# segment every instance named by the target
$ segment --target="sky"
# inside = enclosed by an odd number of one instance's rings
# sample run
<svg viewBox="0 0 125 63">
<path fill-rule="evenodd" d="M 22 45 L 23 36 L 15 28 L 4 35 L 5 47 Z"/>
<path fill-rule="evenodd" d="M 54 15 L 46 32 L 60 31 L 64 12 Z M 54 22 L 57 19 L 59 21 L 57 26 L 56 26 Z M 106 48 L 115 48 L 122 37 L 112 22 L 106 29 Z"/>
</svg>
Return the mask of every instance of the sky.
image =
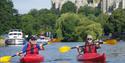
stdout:
<svg viewBox="0 0 125 63">
<path fill-rule="evenodd" d="M 44 8 L 50 9 L 51 7 L 51 0 L 12 0 L 14 5 L 14 8 L 17 9 L 20 14 L 24 14 L 27 13 L 32 9 L 39 9 L 37 10 Z"/>
</svg>

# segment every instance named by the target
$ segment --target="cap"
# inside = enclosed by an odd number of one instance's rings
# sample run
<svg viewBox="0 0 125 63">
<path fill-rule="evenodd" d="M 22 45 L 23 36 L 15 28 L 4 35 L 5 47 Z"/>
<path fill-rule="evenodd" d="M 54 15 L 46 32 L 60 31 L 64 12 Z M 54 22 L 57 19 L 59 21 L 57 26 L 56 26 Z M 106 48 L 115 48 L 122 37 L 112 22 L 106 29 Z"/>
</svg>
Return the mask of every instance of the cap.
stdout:
<svg viewBox="0 0 125 63">
<path fill-rule="evenodd" d="M 87 38 L 89 38 L 93 39 L 92 35 L 87 35 Z"/>
<path fill-rule="evenodd" d="M 32 40 L 37 40 L 36 37 L 32 36 L 29 38 Z"/>
</svg>

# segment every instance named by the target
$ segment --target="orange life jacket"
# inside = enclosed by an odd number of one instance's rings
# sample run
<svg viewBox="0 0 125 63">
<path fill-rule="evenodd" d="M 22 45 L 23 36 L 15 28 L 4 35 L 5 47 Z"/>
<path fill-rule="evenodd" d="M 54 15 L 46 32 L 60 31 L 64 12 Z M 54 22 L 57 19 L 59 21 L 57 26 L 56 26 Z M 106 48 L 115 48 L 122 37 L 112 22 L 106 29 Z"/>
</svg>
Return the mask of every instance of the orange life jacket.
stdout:
<svg viewBox="0 0 125 63">
<path fill-rule="evenodd" d="M 95 44 L 92 44 L 86 43 L 84 49 L 84 53 L 97 53 L 97 49 Z"/>
<path fill-rule="evenodd" d="M 37 44 L 32 44 L 29 42 L 26 50 L 26 54 L 39 54 L 38 47 L 37 49 Z"/>
</svg>

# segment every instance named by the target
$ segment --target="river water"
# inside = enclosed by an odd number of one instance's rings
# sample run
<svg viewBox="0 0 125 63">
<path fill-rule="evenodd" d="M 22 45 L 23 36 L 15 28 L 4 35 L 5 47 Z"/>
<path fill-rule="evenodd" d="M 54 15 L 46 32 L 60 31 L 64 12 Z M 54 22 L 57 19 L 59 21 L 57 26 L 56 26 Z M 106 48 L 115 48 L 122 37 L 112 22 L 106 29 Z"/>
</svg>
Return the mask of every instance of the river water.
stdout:
<svg viewBox="0 0 125 63">
<path fill-rule="evenodd" d="M 41 63 L 79 63 L 81 62 L 77 61 L 76 57 L 78 54 L 76 49 L 70 50 L 69 52 L 65 53 L 60 53 L 58 50 L 58 48 L 65 45 L 73 47 L 72 46 L 82 45 L 84 43 L 80 42 L 72 42 L 68 43 L 55 43 L 48 45 L 45 46 L 45 50 L 44 51 L 40 51 L 40 54 L 44 56 L 45 59 L 44 62 Z M 125 42 L 121 41 L 116 45 L 112 46 L 113 45 L 101 45 L 101 49 L 98 50 L 99 53 L 106 53 L 106 63 L 125 63 Z M 20 51 L 23 46 L 24 45 L 10 45 L 12 46 L 0 47 L 0 57 L 7 55 L 9 55 L 9 56 L 14 54 L 19 51 Z M 19 59 L 21 58 L 18 56 L 14 57 L 13 57 L 9 63 L 20 63 Z M 82 63 L 84 63 L 83 61 Z"/>
</svg>

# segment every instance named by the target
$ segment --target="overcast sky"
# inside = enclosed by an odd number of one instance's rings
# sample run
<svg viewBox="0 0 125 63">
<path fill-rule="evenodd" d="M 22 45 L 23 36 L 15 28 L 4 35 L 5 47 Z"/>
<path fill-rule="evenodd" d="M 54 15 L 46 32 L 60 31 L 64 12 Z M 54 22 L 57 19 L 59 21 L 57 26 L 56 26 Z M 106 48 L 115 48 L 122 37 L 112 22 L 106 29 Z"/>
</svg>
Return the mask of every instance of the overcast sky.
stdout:
<svg viewBox="0 0 125 63">
<path fill-rule="evenodd" d="M 20 12 L 18 13 L 22 14 L 26 13 L 30 11 L 30 9 L 38 9 L 38 10 L 42 8 L 46 8 L 50 9 L 51 5 L 51 0 L 12 0 L 14 5 L 14 9 L 15 8 Z"/>
</svg>

